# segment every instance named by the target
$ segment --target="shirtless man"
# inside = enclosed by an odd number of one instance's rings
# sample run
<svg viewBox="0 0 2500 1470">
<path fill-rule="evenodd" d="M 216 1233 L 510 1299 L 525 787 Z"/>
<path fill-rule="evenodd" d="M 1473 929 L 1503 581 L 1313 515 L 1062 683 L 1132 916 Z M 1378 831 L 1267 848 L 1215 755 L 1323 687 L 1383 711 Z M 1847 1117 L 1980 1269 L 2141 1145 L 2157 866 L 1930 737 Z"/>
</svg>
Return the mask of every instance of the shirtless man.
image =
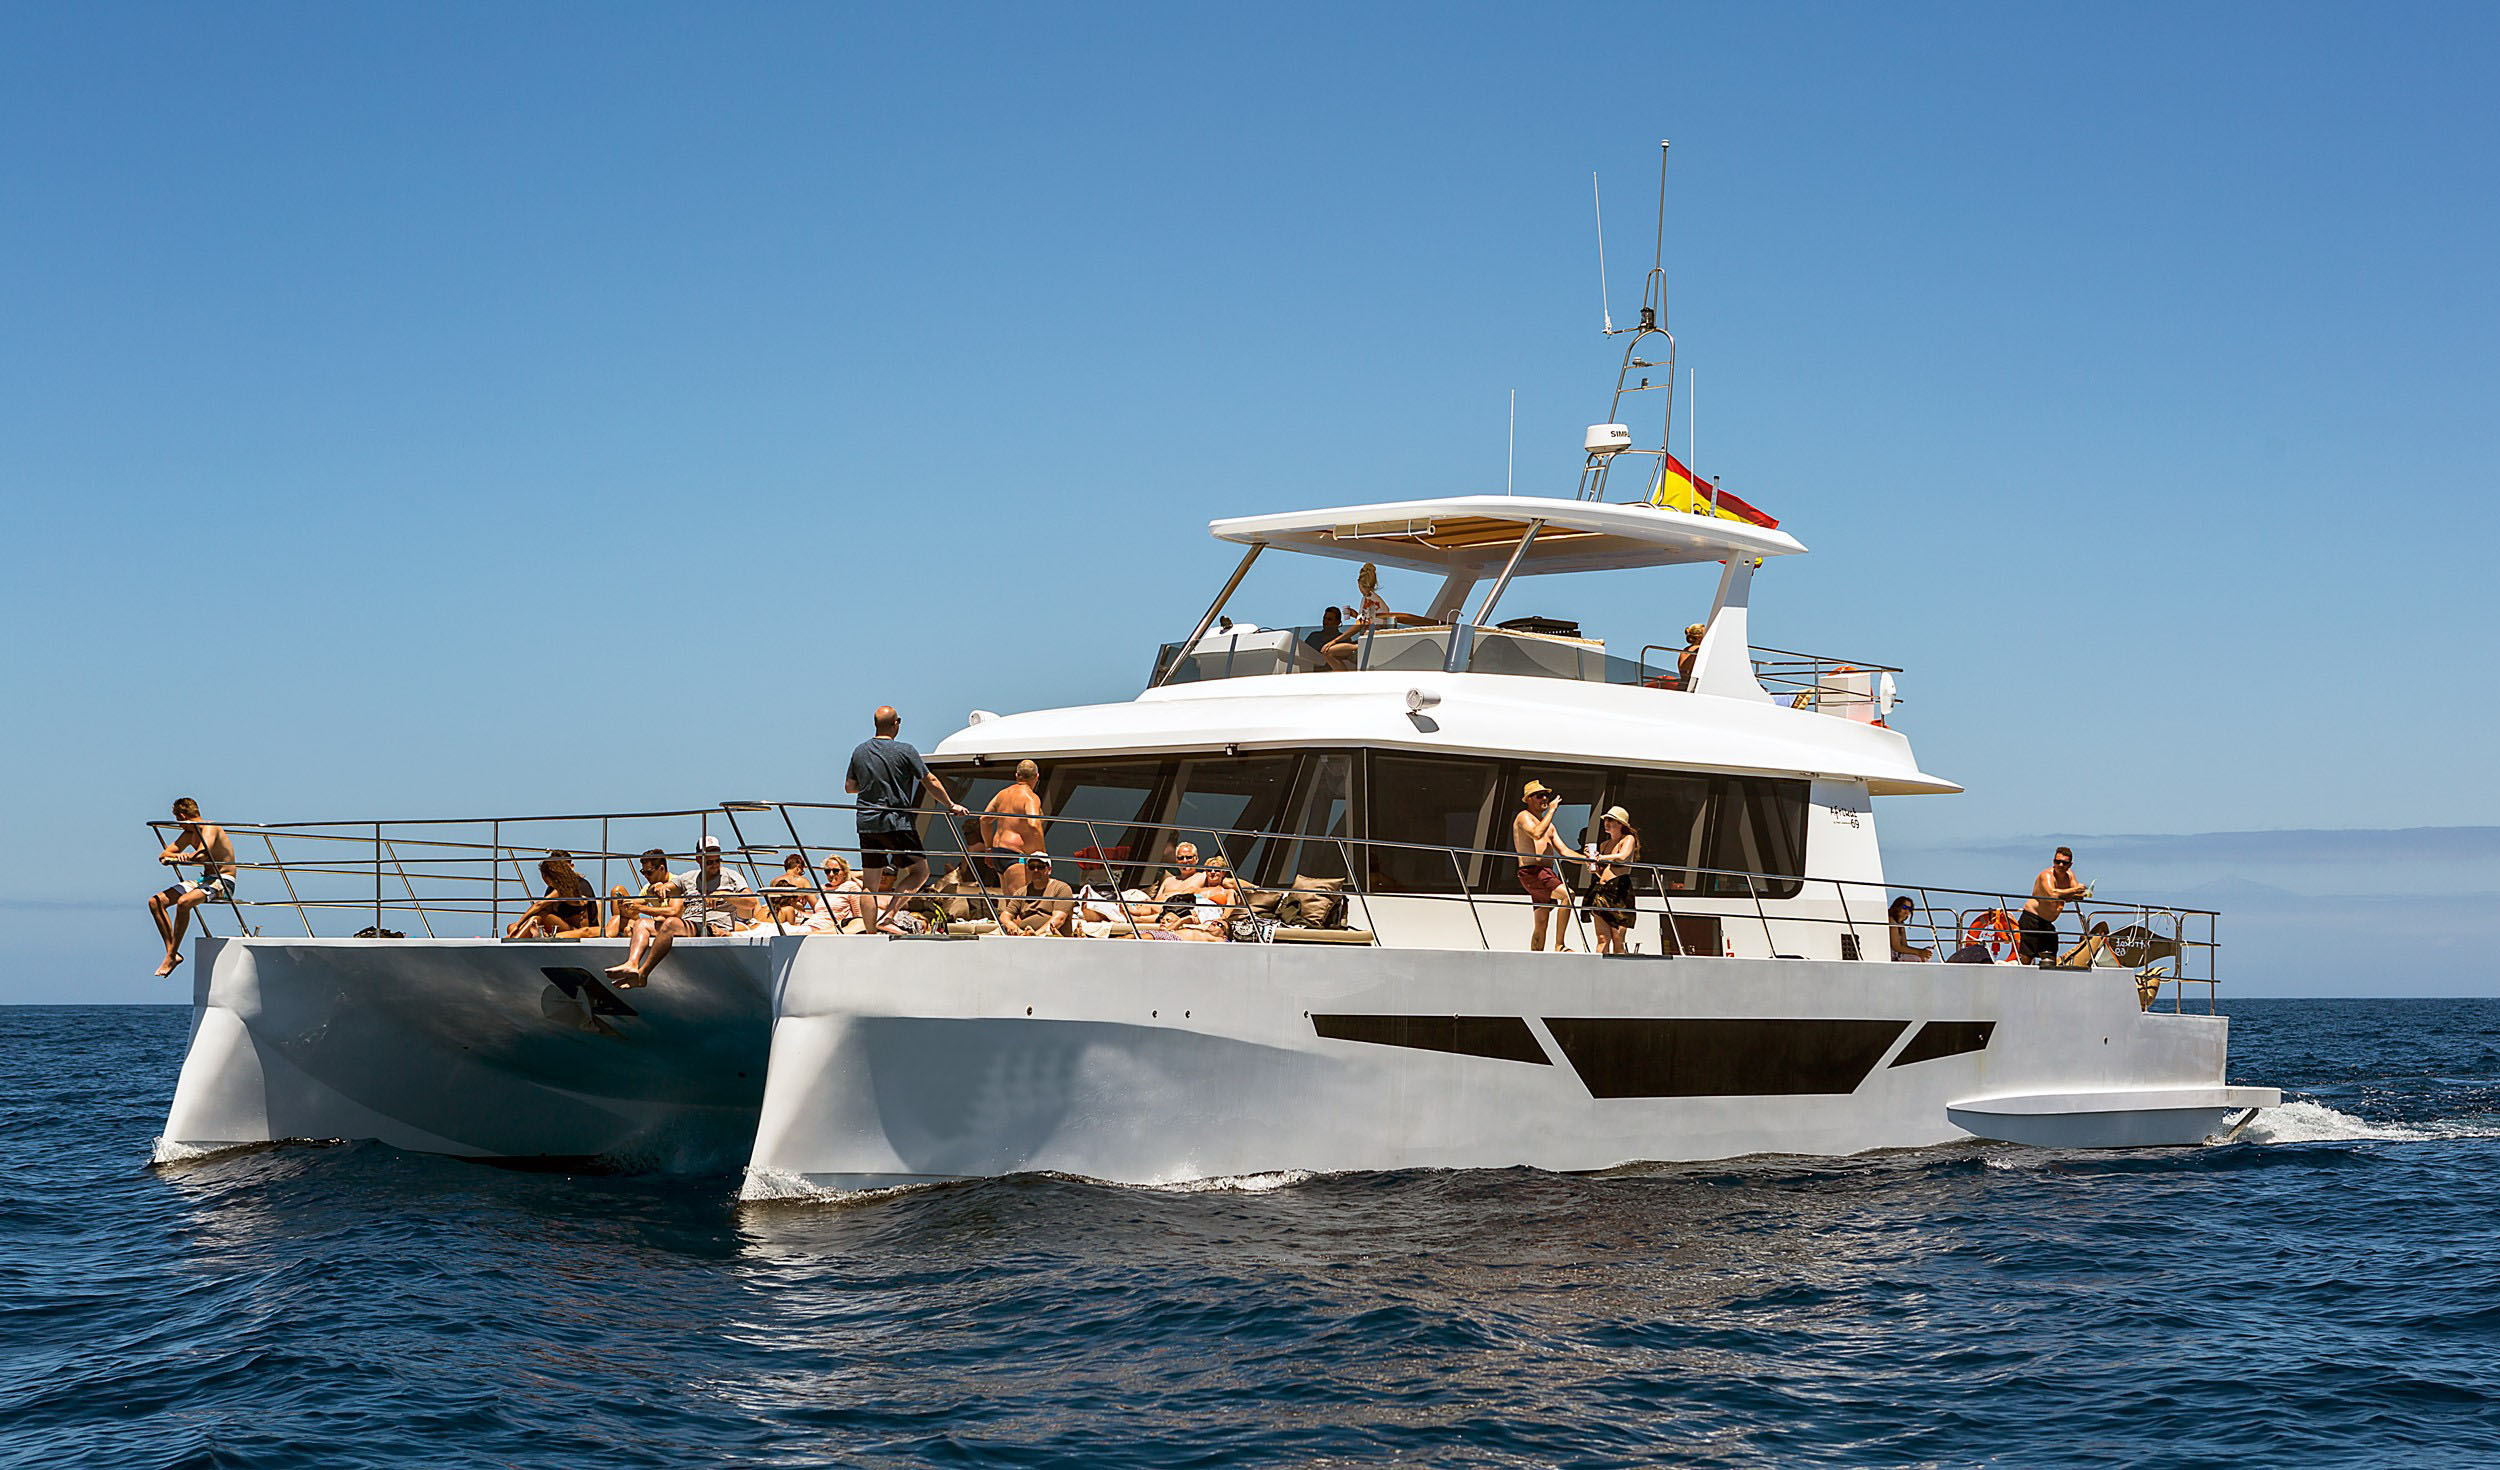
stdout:
<svg viewBox="0 0 2500 1470">
<path fill-rule="evenodd" d="M 1014 781 L 996 794 L 987 805 L 980 823 L 981 834 L 989 851 L 982 856 L 992 880 L 1000 883 L 1003 893 L 1011 897 L 1023 897 L 1029 884 L 1025 857 L 1044 851 L 1044 828 L 1039 818 L 1043 810 L 1038 788 L 1040 773 L 1037 763 L 1026 758 L 1016 765 Z"/>
<path fill-rule="evenodd" d="M 2072 872 L 2072 849 L 2062 846 L 2055 849 L 2052 865 L 2036 876 L 2031 896 L 2019 916 L 2018 957 L 2027 964 L 2056 954 L 2058 939 L 2055 923 L 2066 902 L 2090 896 L 2090 886 L 2076 879 Z"/>
<path fill-rule="evenodd" d="M 1530 780 L 1523 789 L 1522 810 L 1514 815 L 1511 837 L 1518 860 L 1518 880 L 1535 905 L 1531 950 L 1544 950 L 1549 917 L 1553 919 L 1555 951 L 1569 952 L 1569 894 L 1556 859 L 1568 851 L 1552 829 L 1558 798 L 1540 781 Z"/>
<path fill-rule="evenodd" d="M 149 909 L 167 949 L 155 975 L 160 978 L 169 975 L 182 960 L 180 945 L 190 919 L 191 910 L 206 901 L 231 901 L 234 893 L 234 855 L 229 836 L 222 827 L 202 821 L 197 803 L 187 796 L 176 800 L 170 810 L 182 829 L 160 854 L 160 864 L 171 866 L 182 861 L 197 861 L 202 868 L 197 880 L 178 880 L 149 899 Z"/>
</svg>

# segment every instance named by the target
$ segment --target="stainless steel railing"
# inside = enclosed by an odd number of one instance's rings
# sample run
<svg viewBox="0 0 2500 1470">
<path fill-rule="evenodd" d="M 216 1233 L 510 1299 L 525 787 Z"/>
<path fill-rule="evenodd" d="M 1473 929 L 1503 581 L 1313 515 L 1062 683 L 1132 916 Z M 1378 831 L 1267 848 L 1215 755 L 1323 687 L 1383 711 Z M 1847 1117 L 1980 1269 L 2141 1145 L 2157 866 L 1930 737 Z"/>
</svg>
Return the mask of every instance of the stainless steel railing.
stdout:
<svg viewBox="0 0 2500 1470">
<path fill-rule="evenodd" d="M 261 915 L 288 915 L 303 932 L 419 933 L 428 938 L 495 937 L 543 893 L 532 868 L 550 850 L 568 851 L 607 917 L 642 851 L 661 850 L 673 872 L 690 865 L 703 836 L 723 837 L 724 858 L 745 874 L 760 906 L 755 932 L 785 933 L 765 866 L 783 851 L 798 855 L 810 902 L 822 901 L 817 876 L 828 853 L 857 866 L 858 843 L 843 840 L 857 803 L 733 801 L 706 808 L 587 814 L 223 825 L 234 846 L 239 889 L 227 907 L 244 933 L 261 933 Z M 1531 900 L 1501 883 L 1519 860 L 1510 849 L 1408 843 L 1342 834 L 1060 815 L 1039 817 L 1047 850 L 1076 874 L 1071 888 L 1100 888 L 1132 924 L 1149 919 L 1151 907 L 1120 895 L 1150 890 L 1181 841 L 1224 856 L 1236 876 L 1238 908 L 1308 877 L 1342 884 L 1350 925 L 1381 945 L 1422 938 L 1446 948 L 1454 938 L 1488 950 L 1514 948 Z M 1632 946 L 1659 957 L 1738 953 L 1885 962 L 1895 947 L 1888 905 L 1910 899 L 1899 940 L 1942 960 L 1975 941 L 1998 959 L 2016 942 L 2022 894 L 1649 862 L 1613 864 L 1632 880 Z M 2074 955 L 2137 971 L 2148 1008 L 2163 991 L 2180 1010 L 2188 987 L 2203 986 L 2207 1011 L 2215 1005 L 2218 914 L 2168 903 L 2089 899 L 2065 905 L 2049 957 Z M 937 812 L 922 817 L 932 876 L 984 850 L 978 819 Z M 975 872 L 973 887 L 938 895 L 925 888 L 903 898 L 943 922 L 959 912 L 998 920 L 1010 895 Z M 1563 920 L 1583 946 L 1590 941 L 1588 902 L 1576 896 Z M 1394 881 L 1445 865 L 1449 875 L 1418 890 Z M 1565 878 L 1592 869 L 1586 856 L 1551 857 Z M 1466 915 L 1459 927 L 1416 914 Z M 148 823 L 161 842 L 176 823 Z"/>
</svg>

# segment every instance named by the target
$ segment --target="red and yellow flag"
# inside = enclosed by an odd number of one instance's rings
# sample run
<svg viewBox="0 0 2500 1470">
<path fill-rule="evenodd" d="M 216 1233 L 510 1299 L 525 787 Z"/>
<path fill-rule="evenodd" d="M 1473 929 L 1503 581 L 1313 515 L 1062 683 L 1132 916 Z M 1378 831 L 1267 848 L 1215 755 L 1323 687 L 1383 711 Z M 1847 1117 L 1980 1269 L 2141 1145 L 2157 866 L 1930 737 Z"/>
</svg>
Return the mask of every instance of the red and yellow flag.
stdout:
<svg viewBox="0 0 2500 1470">
<path fill-rule="evenodd" d="M 1664 457 L 1662 470 L 1649 501 L 1652 505 L 1694 514 L 1747 522 L 1775 530 L 1779 522 L 1723 488 L 1717 492 L 1715 508 L 1708 488 L 1698 487 L 1689 469 L 1669 452 Z"/>
</svg>

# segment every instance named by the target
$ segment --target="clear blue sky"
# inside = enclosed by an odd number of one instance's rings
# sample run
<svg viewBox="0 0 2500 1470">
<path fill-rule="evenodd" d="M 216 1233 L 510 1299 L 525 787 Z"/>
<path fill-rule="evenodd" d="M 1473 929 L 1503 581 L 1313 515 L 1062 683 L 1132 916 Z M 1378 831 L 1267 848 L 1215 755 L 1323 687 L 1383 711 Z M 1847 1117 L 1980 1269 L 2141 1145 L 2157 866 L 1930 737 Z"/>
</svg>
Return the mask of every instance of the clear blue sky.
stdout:
<svg viewBox="0 0 2500 1470">
<path fill-rule="evenodd" d="M 1756 639 L 1907 665 L 1902 726 L 1971 795 L 1889 805 L 1905 837 L 2493 824 L 2500 799 L 2479 769 L 2500 709 L 2488 672 L 2500 335 L 2499 11 L 2487 6 L 1521 7 L 61 6 L 0 9 L 0 495 L 7 500 L 3 882 L 13 908 L 0 996 L 124 995 L 152 941 L 134 899 L 157 879 L 138 824 L 187 791 L 224 816 L 275 819 L 700 803 L 753 792 L 824 798 L 871 705 L 891 699 L 932 742 L 965 712 L 1125 697 L 1230 565 L 1203 522 L 1224 514 L 1501 485 L 1506 394 L 1518 390 L 1520 488 L 1567 491 L 1618 351 L 1600 340 L 1587 184 L 1605 175 L 1616 314 L 1638 299 L 1659 137 L 1673 138 L 1668 254 L 1674 327 L 1699 378 L 1700 467 L 1782 518 L 1815 552 L 1758 579 Z M 1514 593 L 1628 644 L 1668 635 L 1707 603 L 1700 573 Z M 1247 615 L 1283 622 L 1348 589 L 1320 564 L 1254 584 Z"/>
</svg>

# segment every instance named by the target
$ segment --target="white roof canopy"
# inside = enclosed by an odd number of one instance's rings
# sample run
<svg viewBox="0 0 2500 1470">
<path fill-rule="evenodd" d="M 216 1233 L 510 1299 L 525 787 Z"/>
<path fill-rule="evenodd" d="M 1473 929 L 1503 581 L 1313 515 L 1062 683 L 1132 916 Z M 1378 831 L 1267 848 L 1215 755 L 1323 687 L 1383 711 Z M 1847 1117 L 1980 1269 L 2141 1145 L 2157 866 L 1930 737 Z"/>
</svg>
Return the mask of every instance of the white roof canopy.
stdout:
<svg viewBox="0 0 2500 1470">
<path fill-rule="evenodd" d="M 1531 523 L 1542 523 L 1516 571 L 1520 575 L 1661 566 L 1800 554 L 1807 549 L 1787 533 L 1743 522 L 1650 506 L 1521 496 L 1468 495 L 1223 519 L 1209 525 L 1219 539 L 1427 572 L 1496 572 L 1515 554 Z"/>
</svg>

